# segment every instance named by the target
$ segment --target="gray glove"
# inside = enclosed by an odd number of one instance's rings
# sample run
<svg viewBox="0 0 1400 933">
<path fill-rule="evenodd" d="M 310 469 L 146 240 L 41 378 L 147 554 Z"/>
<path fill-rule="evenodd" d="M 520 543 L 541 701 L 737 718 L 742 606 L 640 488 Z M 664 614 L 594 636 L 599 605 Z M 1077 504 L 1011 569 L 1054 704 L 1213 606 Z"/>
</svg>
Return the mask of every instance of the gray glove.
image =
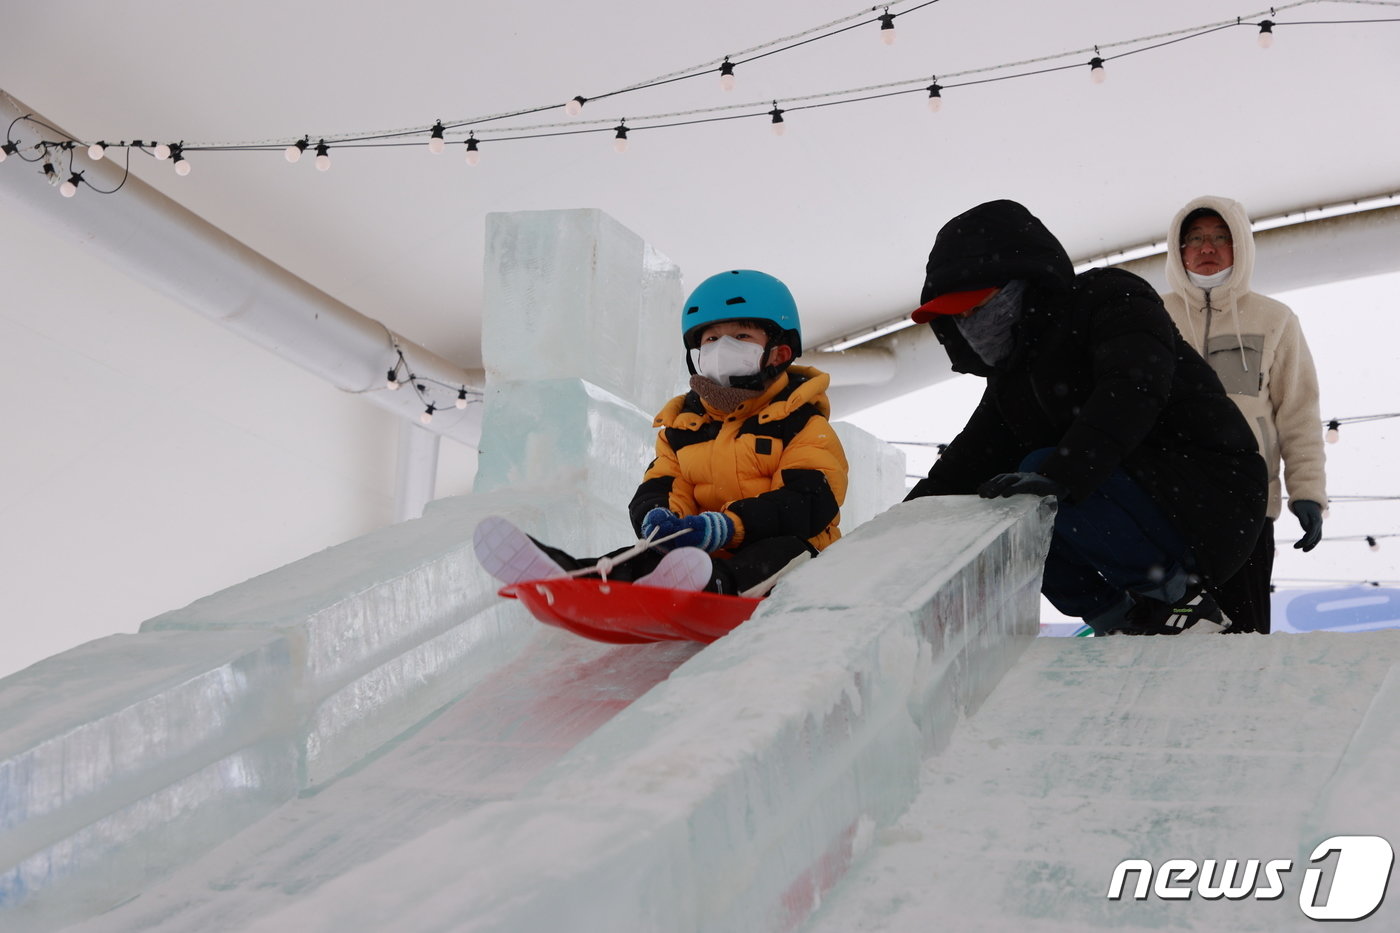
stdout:
<svg viewBox="0 0 1400 933">
<path fill-rule="evenodd" d="M 1322 509 L 1319 503 L 1309 500 L 1290 500 L 1289 507 L 1298 520 L 1304 533 L 1302 538 L 1294 544 L 1294 548 L 1307 552 L 1313 549 L 1321 539 L 1323 526 Z"/>
<path fill-rule="evenodd" d="M 981 484 L 976 493 L 983 498 L 1008 497 L 1021 494 L 1030 495 L 1064 497 L 1068 492 L 1067 488 L 1055 480 L 1034 472 L 1013 472 L 999 474 Z"/>
</svg>

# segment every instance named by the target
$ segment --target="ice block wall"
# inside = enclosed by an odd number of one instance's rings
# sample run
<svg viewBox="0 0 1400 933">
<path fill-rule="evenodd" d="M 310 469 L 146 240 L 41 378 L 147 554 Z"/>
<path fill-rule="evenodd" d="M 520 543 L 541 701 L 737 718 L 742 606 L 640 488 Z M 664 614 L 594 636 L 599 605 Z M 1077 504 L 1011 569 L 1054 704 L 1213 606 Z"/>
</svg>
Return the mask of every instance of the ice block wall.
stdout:
<svg viewBox="0 0 1400 933">
<path fill-rule="evenodd" d="M 562 930 L 778 931 L 799 927 L 855 858 L 914 799 L 921 762 L 946 743 L 957 720 L 976 708 L 1037 632 L 1040 574 L 1053 518 L 1053 505 L 1027 496 L 993 501 L 958 497 L 921 499 L 884 512 L 787 577 L 748 622 L 695 657 L 557 763 L 514 800 L 484 807 L 333 881 L 306 900 L 247 926 L 248 931 L 338 931 L 349 927 L 479 931 Z"/>
<path fill-rule="evenodd" d="M 488 214 L 482 342 L 488 395 L 475 491 L 576 489 L 582 509 L 549 542 L 578 554 L 602 554 L 634 539 L 625 510 L 654 447 L 653 415 L 665 401 L 686 387 L 678 320 L 683 296 L 679 268 L 601 210 L 565 210 Z"/>
</svg>

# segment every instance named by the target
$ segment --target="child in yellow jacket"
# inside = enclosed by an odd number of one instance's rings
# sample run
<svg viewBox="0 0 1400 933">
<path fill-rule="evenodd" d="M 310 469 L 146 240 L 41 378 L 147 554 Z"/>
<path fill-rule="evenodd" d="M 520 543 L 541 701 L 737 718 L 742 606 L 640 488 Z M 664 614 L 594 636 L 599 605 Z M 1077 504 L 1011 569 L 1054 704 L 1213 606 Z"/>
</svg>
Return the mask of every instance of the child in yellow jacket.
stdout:
<svg viewBox="0 0 1400 933">
<path fill-rule="evenodd" d="M 638 538 L 657 543 L 608 569 L 608 577 L 642 584 L 734 594 L 753 590 L 794 561 L 814 555 L 840 536 L 839 511 L 847 488 L 847 462 L 840 442 L 829 422 L 828 375 L 813 368 L 791 365 L 803 348 L 796 302 L 783 282 L 760 271 L 734 270 L 707 278 L 691 294 L 682 308 L 682 334 L 692 390 L 669 401 L 653 422 L 659 430 L 654 457 L 628 508 Z M 534 540 L 501 518 L 483 519 L 475 535 L 477 555 L 486 569 L 506 584 L 550 577 L 594 566 L 599 559 L 579 559 Z M 624 548 L 607 555 L 611 559 L 633 548 Z"/>
</svg>

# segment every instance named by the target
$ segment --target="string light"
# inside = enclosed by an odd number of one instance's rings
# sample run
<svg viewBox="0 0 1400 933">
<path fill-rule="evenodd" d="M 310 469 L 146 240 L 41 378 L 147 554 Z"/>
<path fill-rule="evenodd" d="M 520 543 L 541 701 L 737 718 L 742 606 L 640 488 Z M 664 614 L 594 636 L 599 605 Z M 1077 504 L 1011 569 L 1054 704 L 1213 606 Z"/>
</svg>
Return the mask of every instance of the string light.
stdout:
<svg viewBox="0 0 1400 933">
<path fill-rule="evenodd" d="M 18 151 L 18 146 L 8 141 L 0 147 L 0 163 L 2 163 L 11 155 Z"/>
<path fill-rule="evenodd" d="M 56 170 L 50 161 L 46 153 L 42 170 L 49 185 L 52 186 L 59 184 L 59 179 Z"/>
<path fill-rule="evenodd" d="M 63 182 L 59 188 L 60 194 L 66 198 L 72 198 L 77 192 L 78 186 L 82 181 L 82 173 L 74 172 L 67 181 Z"/>
<path fill-rule="evenodd" d="M 431 137 L 428 144 L 429 153 L 440 154 L 444 151 L 445 144 L 444 136 L 445 128 L 440 120 L 433 125 L 431 133 Z"/>
<path fill-rule="evenodd" d="M 1396 532 L 1387 534 L 1372 534 L 1341 536 L 1326 536 L 1321 539 L 1321 543 L 1352 542 L 1364 542 L 1370 551 L 1380 551 L 1379 539 L 1400 537 Z"/>
<path fill-rule="evenodd" d="M 927 88 L 929 97 L 927 103 L 928 109 L 932 112 L 939 112 L 942 108 L 941 87 L 937 82 L 935 78 L 933 83 Z"/>
<path fill-rule="evenodd" d="M 783 115 L 784 111 L 777 106 L 777 102 L 775 100 L 773 109 L 768 112 L 771 118 L 771 128 L 774 135 L 780 136 L 784 134 L 785 128 Z"/>
<path fill-rule="evenodd" d="M 458 384 L 451 385 L 429 378 L 415 375 L 397 342 L 390 332 L 390 340 L 397 357 L 396 364 L 386 372 L 386 389 L 397 390 L 406 383 L 412 386 L 420 401 L 425 407 L 418 420 L 425 425 L 430 424 L 435 414 L 447 408 L 446 403 L 440 404 L 432 397 L 430 385 L 455 393 L 452 403 L 457 410 L 465 410 L 471 402 L 481 400 L 482 395 L 480 391 Z M 400 373 L 406 373 L 406 377 L 401 377 Z"/>
<path fill-rule="evenodd" d="M 615 127 L 615 135 L 613 145 L 614 150 L 619 153 L 623 153 L 627 151 L 628 145 L 628 129 L 624 122 Z"/>
<path fill-rule="evenodd" d="M 331 162 L 329 154 L 329 147 L 323 139 L 318 142 L 316 149 L 315 165 L 318 171 L 328 171 L 331 166 Z"/>
<path fill-rule="evenodd" d="M 1339 442 L 1340 437 L 1339 428 L 1342 423 L 1361 423 L 1400 418 L 1400 413 L 1390 413 L 1329 419 L 1326 423 L 1326 429 L 1325 438 L 1328 443 L 1334 444 Z"/>
<path fill-rule="evenodd" d="M 470 133 L 468 138 L 465 142 L 465 161 L 470 166 L 476 166 L 480 160 L 480 154 L 477 139 Z"/>
<path fill-rule="evenodd" d="M 720 85 L 722 90 L 727 92 L 733 90 L 736 84 L 736 80 L 734 72 L 734 67 L 727 56 L 720 67 Z"/>
<path fill-rule="evenodd" d="M 1264 49 L 1271 48 L 1274 40 L 1273 31 L 1273 27 L 1274 23 L 1270 20 L 1264 20 L 1258 25 L 1260 26 L 1257 38 L 1257 42 L 1260 47 Z"/>
<path fill-rule="evenodd" d="M 1252 25 L 1259 27 L 1260 35 L 1271 34 L 1276 22 L 1272 18 L 1256 23 L 1247 23 L 1239 16 L 1234 21 L 1219 22 L 1136 38 L 1116 41 L 1105 47 L 1138 46 L 1109 57 L 1118 58 L 1171 46 L 1179 42 L 1202 37 L 1225 28 Z M 927 104 L 931 110 L 939 107 L 941 102 L 930 87 L 919 80 L 918 87 L 877 93 L 870 92 L 910 85 L 912 81 L 898 81 L 871 87 L 829 92 L 785 99 L 789 109 L 805 109 L 866 101 L 909 93 L 919 90 L 929 90 L 930 94 Z M 753 57 L 761 57 L 787 51 L 817 40 L 830 38 L 857 27 L 859 23 L 835 29 L 829 27 L 859 19 L 863 24 L 871 21 L 866 17 L 870 8 L 866 7 L 857 13 L 825 25 L 811 28 L 799 34 L 788 36 L 724 58 L 720 68 L 722 80 L 733 77 L 734 64 L 732 59 L 763 49 L 769 50 Z M 420 128 L 361 134 L 340 134 L 330 137 L 336 145 L 367 147 L 404 144 L 388 142 L 386 140 L 420 134 L 432 128 Z M 202 144 L 185 147 L 186 151 L 201 150 L 224 150 L 263 151 L 275 148 L 285 152 L 289 160 L 295 161 L 305 147 L 297 144 L 285 145 L 281 142 L 266 141 L 255 143 Z M 944 75 L 945 80 L 952 77 L 1004 71 L 1082 55 L 1083 49 L 992 65 Z M 594 99 L 613 96 L 713 72 L 716 62 L 712 61 L 704 64 L 598 95 Z M 959 87 L 983 84 L 1076 68 L 1082 65 L 1066 63 L 1049 67 L 1041 67 L 946 85 Z M 478 124 L 547 110 L 559 105 L 551 105 L 522 109 L 446 124 L 439 120 L 432 127 L 442 126 L 445 139 L 445 130 L 470 123 Z M 663 114 L 656 117 L 692 116 L 698 114 L 711 114 L 697 119 L 673 121 L 663 124 L 668 127 L 693 125 L 712 122 L 716 119 L 713 114 L 728 107 L 713 107 L 673 114 Z M 889 11 L 894 5 L 913 0 L 895 0 L 884 6 L 885 13 L 878 17 L 883 38 L 889 38 L 893 32 L 892 21 L 898 15 Z M 1092 80 L 1099 83 L 1106 77 L 1105 60 L 1096 44 L 1093 48 L 1094 57 L 1089 62 Z M 512 132 L 518 134 L 503 138 L 528 139 L 565 135 L 555 131 L 520 136 L 521 131 L 554 128 L 550 127 L 511 127 Z M 590 99 L 578 94 L 565 105 L 565 111 L 574 117 Z M 1326 20 L 1327 25 L 1358 23 L 1400 22 L 1400 19 L 1359 19 L 1355 20 Z M 153 144 L 151 154 L 159 158 L 169 158 L 169 144 Z M 325 137 L 318 148 L 317 168 L 324 171 L 329 167 L 329 157 L 321 158 Z M 1324 2 L 1324 0 L 1296 0 L 1280 9 L 1289 9 Z M 77 141 L 72 140 L 62 143 L 49 140 L 41 142 L 38 146 L 72 147 Z M 0 161 L 18 149 L 7 139 L 4 149 L 0 149 Z M 130 148 L 136 148 L 146 152 L 145 144 L 137 140 L 129 144 L 121 143 L 114 144 L 127 148 L 129 159 Z M 940 0 L 923 0 L 904 13 L 931 6 Z M 795 108 L 791 106 L 791 102 L 814 100 L 820 98 L 832 99 Z M 1287 25 L 1320 25 L 1316 23 L 1298 22 Z M 780 128 L 774 120 L 774 132 L 782 132 Z M 119 190 L 126 178 L 109 193 Z M 1271 8 L 1268 12 L 1273 16 L 1277 11 Z M 645 117 L 638 120 L 645 121 L 653 118 Z M 104 150 L 111 147 L 103 143 Z M 775 100 L 774 109 L 779 110 Z"/>
<path fill-rule="evenodd" d="M 156 159 L 162 161 L 168 159 L 171 154 L 171 148 L 169 144 L 159 143 L 153 148 L 153 154 Z"/>
<path fill-rule="evenodd" d="M 183 146 L 177 144 L 171 146 L 172 157 L 174 168 L 177 174 L 181 176 L 185 176 L 189 174 L 191 170 L 191 164 L 184 158 L 183 151 Z"/>
<path fill-rule="evenodd" d="M 89 146 L 87 150 L 87 154 L 90 159 L 94 161 L 98 161 L 102 159 L 105 153 L 106 145 L 105 141 L 98 141 Z"/>
<path fill-rule="evenodd" d="M 880 22 L 880 34 L 883 42 L 887 45 L 894 45 L 896 35 L 894 23 L 895 15 L 888 12 L 888 6 L 885 11 L 879 18 Z"/>
<path fill-rule="evenodd" d="M 304 137 L 293 144 L 288 146 L 284 151 L 284 157 L 288 163 L 295 163 L 299 161 L 305 151 L 309 146 L 309 137 Z"/>
</svg>

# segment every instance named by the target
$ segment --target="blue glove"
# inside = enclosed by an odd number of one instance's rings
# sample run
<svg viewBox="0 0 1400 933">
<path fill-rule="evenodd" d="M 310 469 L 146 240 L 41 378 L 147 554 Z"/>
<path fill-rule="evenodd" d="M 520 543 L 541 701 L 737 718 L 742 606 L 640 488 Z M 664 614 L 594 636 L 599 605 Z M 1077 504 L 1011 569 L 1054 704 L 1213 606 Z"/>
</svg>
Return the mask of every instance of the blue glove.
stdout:
<svg viewBox="0 0 1400 933">
<path fill-rule="evenodd" d="M 679 517 L 667 508 L 657 507 L 648 511 L 641 521 L 641 536 L 645 539 L 653 536 L 660 537 L 671 532 L 679 530 Z M 669 527 L 667 532 L 658 531 L 663 527 Z"/>
<path fill-rule="evenodd" d="M 1321 540 L 1323 523 L 1322 509 L 1319 503 L 1309 500 L 1291 500 L 1289 504 L 1290 509 L 1298 520 L 1304 533 L 1303 537 L 1294 544 L 1294 548 L 1307 552 L 1313 549 Z"/>
<path fill-rule="evenodd" d="M 1069 491 L 1061 483 L 1035 472 L 1013 472 L 999 474 L 981 484 L 977 490 L 978 496 L 988 499 L 1022 494 L 1031 495 L 1064 497 Z"/>
<path fill-rule="evenodd" d="M 642 522 L 644 535 L 649 535 L 654 529 L 656 538 L 662 538 L 678 532 L 684 533 L 657 546 L 663 550 L 668 551 L 683 547 L 697 547 L 709 552 L 720 549 L 732 539 L 735 529 L 733 521 L 724 513 L 711 511 L 681 518 L 666 510 L 658 508 L 647 513 Z"/>
</svg>

